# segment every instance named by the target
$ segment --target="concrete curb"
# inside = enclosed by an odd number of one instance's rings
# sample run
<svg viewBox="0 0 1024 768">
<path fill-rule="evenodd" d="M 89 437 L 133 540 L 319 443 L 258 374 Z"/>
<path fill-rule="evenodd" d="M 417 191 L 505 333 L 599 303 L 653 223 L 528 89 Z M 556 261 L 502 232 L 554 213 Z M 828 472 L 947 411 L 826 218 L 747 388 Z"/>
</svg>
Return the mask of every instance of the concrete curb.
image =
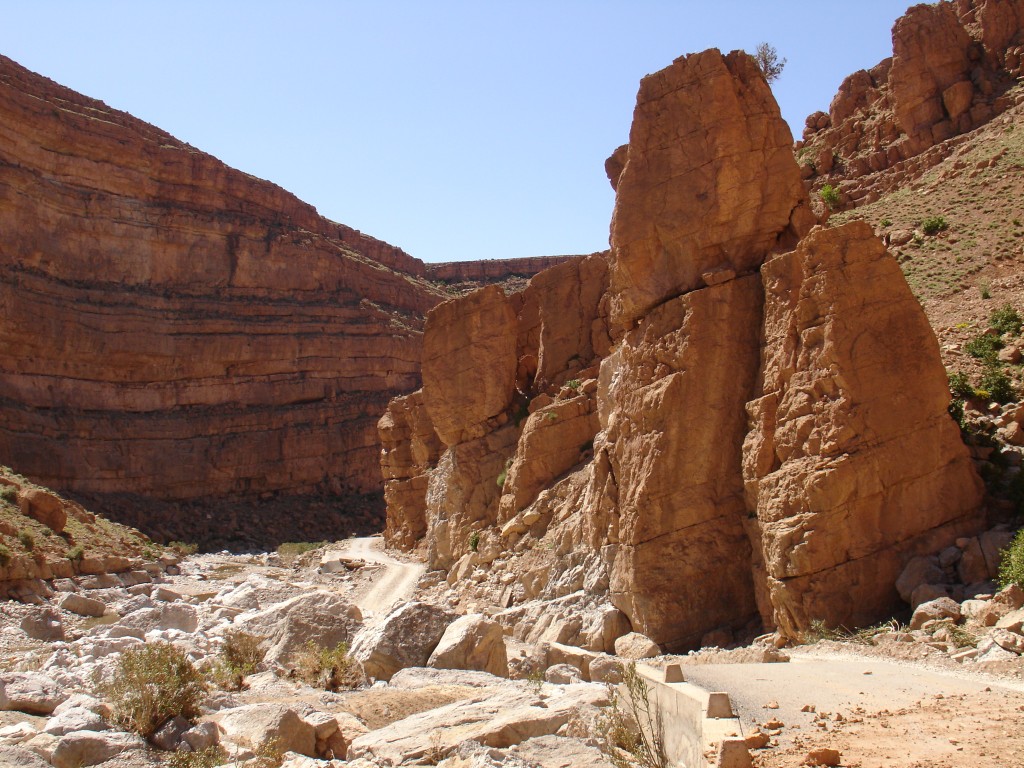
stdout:
<svg viewBox="0 0 1024 768">
<path fill-rule="evenodd" d="M 650 706 L 662 722 L 666 755 L 670 764 L 687 768 L 752 768 L 752 761 L 742 733 L 740 720 L 735 716 L 727 693 L 708 691 L 684 681 L 684 673 L 680 665 L 671 665 L 663 671 L 644 665 L 637 665 L 637 670 L 648 684 Z"/>
</svg>

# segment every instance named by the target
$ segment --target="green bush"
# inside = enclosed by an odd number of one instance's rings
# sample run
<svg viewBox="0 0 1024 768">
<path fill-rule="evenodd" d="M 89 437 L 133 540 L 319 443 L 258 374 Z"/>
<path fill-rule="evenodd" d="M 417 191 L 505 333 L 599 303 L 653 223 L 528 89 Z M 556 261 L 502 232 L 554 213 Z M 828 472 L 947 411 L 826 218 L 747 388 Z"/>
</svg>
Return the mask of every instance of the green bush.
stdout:
<svg viewBox="0 0 1024 768">
<path fill-rule="evenodd" d="M 174 540 L 176 541 L 170 541 L 167 546 L 170 549 L 182 557 L 194 554 L 198 551 L 198 545 L 194 543 L 190 543 Z"/>
<path fill-rule="evenodd" d="M 966 374 L 960 371 L 948 374 L 949 387 L 951 395 L 962 400 L 970 399 L 973 395 L 973 388 Z"/>
<path fill-rule="evenodd" d="M 1003 588 L 1013 584 L 1024 587 L 1024 529 L 1021 529 L 1007 548 L 1003 551 L 999 571 L 999 583 Z"/>
<path fill-rule="evenodd" d="M 264 658 L 266 652 L 265 638 L 239 630 L 230 630 L 225 633 L 224 644 L 221 648 L 219 660 L 212 667 L 212 676 L 215 683 L 223 689 L 239 691 L 245 687 L 245 677 L 253 673 Z"/>
<path fill-rule="evenodd" d="M 578 391 L 582 383 L 580 379 L 570 379 L 565 382 L 565 386 L 575 391 Z"/>
<path fill-rule="evenodd" d="M 74 561 L 80 561 L 84 556 L 84 547 L 81 545 L 76 545 L 68 550 L 66 554 L 67 559 Z"/>
<path fill-rule="evenodd" d="M 996 402 L 1003 404 L 1016 400 L 1016 394 L 1010 378 L 1003 369 L 992 365 L 984 371 L 980 381 L 981 389 L 987 390 L 990 398 Z"/>
<path fill-rule="evenodd" d="M 474 531 L 470 534 L 469 541 L 469 546 L 472 552 L 476 552 L 478 549 L 480 539 L 480 535 L 478 531 Z"/>
<path fill-rule="evenodd" d="M 1014 307 L 1008 303 L 993 311 L 990 316 L 990 325 L 1001 334 L 1019 335 L 1022 328 L 1022 319 L 1020 315 Z"/>
<path fill-rule="evenodd" d="M 12 559 L 12 555 L 10 549 L 4 544 L 0 543 L 0 567 L 4 567 L 8 565 Z"/>
<path fill-rule="evenodd" d="M 101 691 L 112 704 L 114 721 L 149 740 L 167 721 L 179 716 L 193 723 L 201 715 L 200 704 L 207 691 L 207 686 L 202 676 L 182 650 L 168 643 L 158 642 L 126 650 L 121 656 L 112 681 Z"/>
<path fill-rule="evenodd" d="M 965 425 L 964 418 L 964 399 L 955 398 L 951 400 L 948 410 L 950 415 L 963 430 Z"/>
<path fill-rule="evenodd" d="M 179 751 L 172 753 L 168 759 L 167 766 L 171 768 L 213 768 L 225 764 L 228 759 L 228 753 L 219 745 L 215 745 L 202 750 L 193 752 Z"/>
<path fill-rule="evenodd" d="M 937 234 L 941 231 L 948 229 L 948 224 L 943 216 L 933 216 L 924 219 L 921 224 L 922 230 L 926 235 L 932 236 Z"/>
<path fill-rule="evenodd" d="M 819 193 L 821 199 L 829 208 L 834 210 L 840 204 L 840 193 L 838 188 L 832 185 L 826 184 L 821 189 Z"/>
<path fill-rule="evenodd" d="M 17 488 L 13 486 L 3 486 L 0 490 L 0 498 L 4 501 L 12 504 L 16 503 L 18 492 Z"/>
<path fill-rule="evenodd" d="M 29 531 L 24 529 L 18 531 L 17 537 L 22 545 L 26 550 L 31 551 L 34 549 L 35 542 L 33 534 Z"/>
<path fill-rule="evenodd" d="M 970 339 L 964 346 L 964 351 L 971 356 L 986 362 L 994 363 L 997 359 L 998 351 L 1003 347 L 1003 343 L 997 335 L 993 334 L 985 333 Z"/>
<path fill-rule="evenodd" d="M 989 284 L 980 284 L 979 289 L 980 297 L 985 300 L 989 299 L 991 296 L 991 290 Z"/>
<path fill-rule="evenodd" d="M 295 673 L 302 680 L 310 685 L 334 691 L 359 687 L 365 680 L 360 663 L 348 655 L 348 645 L 342 642 L 333 649 L 325 648 L 310 640 L 300 649 L 295 659 Z"/>
</svg>

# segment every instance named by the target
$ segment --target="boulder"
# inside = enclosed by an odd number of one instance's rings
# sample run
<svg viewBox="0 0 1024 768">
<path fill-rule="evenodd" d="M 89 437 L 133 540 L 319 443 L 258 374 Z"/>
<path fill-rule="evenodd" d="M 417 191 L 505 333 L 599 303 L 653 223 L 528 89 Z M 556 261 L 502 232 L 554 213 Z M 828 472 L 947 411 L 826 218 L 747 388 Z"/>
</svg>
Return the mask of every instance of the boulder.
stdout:
<svg viewBox="0 0 1024 768">
<path fill-rule="evenodd" d="M 620 684 L 623 679 L 623 670 L 621 662 L 612 657 L 601 657 L 591 661 L 589 667 L 589 677 L 592 682 L 599 683 Z"/>
<path fill-rule="evenodd" d="M 0 710 L 13 710 L 38 715 L 50 715 L 58 705 L 67 699 L 69 695 L 60 684 L 50 677 L 36 672 L 10 672 L 0 674 Z"/>
<path fill-rule="evenodd" d="M 106 732 L 80 731 L 62 736 L 55 746 L 49 761 L 54 768 L 80 768 L 101 764 L 126 752 L 145 750 L 146 743 L 142 738 L 134 734 L 110 731 Z"/>
<path fill-rule="evenodd" d="M 69 592 L 60 600 L 58 604 L 61 609 L 83 616 L 94 617 L 99 617 L 103 616 L 106 610 L 106 604 L 99 600 L 93 599 L 74 592 Z"/>
<path fill-rule="evenodd" d="M 654 657 L 660 655 L 661 651 L 657 644 L 644 635 L 636 632 L 632 632 L 615 639 L 615 652 L 617 656 L 628 659 L 636 660 Z"/>
<path fill-rule="evenodd" d="M 957 572 L 961 581 L 965 584 L 974 584 L 986 580 L 990 577 L 988 566 L 981 547 L 978 537 L 970 537 L 962 549 L 963 553 L 957 567 Z"/>
<path fill-rule="evenodd" d="M 948 597 L 942 597 L 919 605 L 914 611 L 909 627 L 912 630 L 920 629 L 925 623 L 932 620 L 951 619 L 955 622 L 959 621 L 961 617 L 960 605 Z"/>
<path fill-rule="evenodd" d="M 563 663 L 554 665 L 545 670 L 543 679 L 547 682 L 560 685 L 565 685 L 583 682 L 583 676 L 581 670 L 577 667 L 570 664 Z"/>
<path fill-rule="evenodd" d="M 455 617 L 450 611 L 435 605 L 414 601 L 401 605 L 386 616 L 376 625 L 362 629 L 355 637 L 351 646 L 351 655 L 361 663 L 366 675 L 381 680 L 389 680 L 395 673 L 404 668 L 425 666 L 449 625 Z"/>
<path fill-rule="evenodd" d="M 141 632 L 175 630 L 191 634 L 197 630 L 199 623 L 199 616 L 196 608 L 190 605 L 179 603 L 168 603 L 158 607 L 144 608 L 133 612 L 120 619 L 117 623 L 120 627 Z"/>
<path fill-rule="evenodd" d="M 1024 634 L 1024 609 L 1018 609 L 1007 614 L 998 620 L 995 624 L 997 628 L 1020 634 Z"/>
<path fill-rule="evenodd" d="M 63 625 L 59 613 L 49 606 L 33 608 L 22 620 L 20 624 L 21 628 L 30 638 L 47 642 L 61 641 L 65 638 Z"/>
<path fill-rule="evenodd" d="M 902 570 L 895 583 L 896 588 L 901 599 L 907 603 L 911 603 L 913 592 L 923 584 L 936 584 L 945 581 L 945 575 L 935 556 L 919 556 L 911 559 Z"/>
<path fill-rule="evenodd" d="M 429 750 L 446 757 L 463 743 L 473 741 L 488 747 L 509 747 L 530 738 L 554 734 L 574 717 L 579 717 L 585 712 L 609 704 L 609 694 L 605 685 L 577 684 L 557 687 L 542 700 L 531 690 L 508 687 L 486 690 L 470 698 L 413 715 L 356 738 L 348 750 L 347 759 L 367 758 L 377 764 L 396 765 L 423 761 Z"/>
<path fill-rule="evenodd" d="M 361 614 L 356 606 L 337 593 L 319 590 L 314 590 L 272 605 L 253 615 L 241 618 L 236 623 L 238 627 L 252 634 L 266 638 L 267 650 L 265 658 L 267 662 L 288 663 L 306 643 L 311 642 L 323 648 L 332 649 L 342 643 L 351 643 L 361 621 Z"/>
<path fill-rule="evenodd" d="M 62 736 L 69 733 L 80 731 L 104 731 L 109 729 L 110 725 L 104 717 L 84 707 L 72 707 L 64 710 L 50 718 L 43 727 L 42 731 L 56 736 Z"/>
<path fill-rule="evenodd" d="M 996 629 L 992 631 L 991 638 L 998 646 L 1006 650 L 1019 655 L 1024 654 L 1024 637 L 1018 633 L 1009 631 L 1002 629 Z"/>
<path fill-rule="evenodd" d="M 315 746 L 316 739 L 314 727 L 303 719 L 295 709 L 280 703 L 266 702 L 222 710 L 211 716 L 210 720 L 216 723 L 223 735 L 223 739 L 254 751 L 269 741 L 275 740 L 282 751 L 291 751 L 312 757 L 317 757 Z"/>
<path fill-rule="evenodd" d="M 508 662 L 504 640 L 504 636 L 501 625 L 479 614 L 470 614 L 459 617 L 448 626 L 428 660 L 427 666 L 437 668 L 479 670 L 501 677 L 508 677 Z"/>
<path fill-rule="evenodd" d="M 1002 530 L 991 530 L 983 533 L 977 538 L 988 570 L 988 576 L 995 579 L 999 573 L 999 567 L 1001 563 L 1003 550 L 1009 546 L 1014 536 L 1013 532 Z"/>
<path fill-rule="evenodd" d="M 45 490 L 34 488 L 20 490 L 18 500 L 21 513 L 45 525 L 56 533 L 61 533 L 65 528 L 67 521 L 67 513 L 64 506 L 64 502 L 57 496 Z"/>
</svg>

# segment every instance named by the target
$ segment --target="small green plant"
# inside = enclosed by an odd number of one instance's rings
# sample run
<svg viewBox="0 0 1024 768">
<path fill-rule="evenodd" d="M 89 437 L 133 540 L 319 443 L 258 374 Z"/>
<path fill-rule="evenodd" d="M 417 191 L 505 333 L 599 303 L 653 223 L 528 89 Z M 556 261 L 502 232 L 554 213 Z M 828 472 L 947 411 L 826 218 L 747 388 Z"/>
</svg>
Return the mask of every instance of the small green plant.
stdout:
<svg viewBox="0 0 1024 768">
<path fill-rule="evenodd" d="M 365 680 L 360 664 L 348 654 L 348 643 L 341 643 L 332 649 L 325 648 L 310 639 L 300 650 L 295 658 L 295 673 L 302 680 L 312 686 L 321 687 L 327 690 L 351 689 L 359 687 Z"/>
<path fill-rule="evenodd" d="M 555 412 L 551 411 L 544 414 L 544 418 L 549 421 L 553 421 L 557 420 L 558 416 Z"/>
<path fill-rule="evenodd" d="M 22 529 L 18 531 L 17 537 L 24 548 L 29 551 L 33 551 L 35 544 L 35 540 L 33 535 L 30 531 Z"/>
<path fill-rule="evenodd" d="M 893 223 L 891 219 L 885 218 L 883 218 L 880 223 L 881 227 L 886 228 L 892 226 Z"/>
<path fill-rule="evenodd" d="M 254 758 L 245 764 L 250 768 L 280 768 L 284 761 L 285 752 L 278 738 L 272 737 L 262 742 L 254 751 Z"/>
<path fill-rule="evenodd" d="M 544 670 L 538 667 L 530 672 L 527 676 L 527 680 L 534 694 L 539 695 L 542 691 L 545 680 L 544 679 Z"/>
<path fill-rule="evenodd" d="M 478 531 L 473 531 L 469 537 L 469 547 L 472 552 L 477 552 L 480 540 L 480 535 Z"/>
<path fill-rule="evenodd" d="M 157 642 L 126 650 L 121 657 L 111 682 L 104 687 L 103 694 L 112 704 L 114 721 L 149 740 L 167 721 L 179 716 L 193 723 L 201 714 L 200 704 L 207 691 L 207 686 L 201 674 L 192 663 L 184 651 L 169 643 Z"/>
<path fill-rule="evenodd" d="M 193 752 L 177 751 L 171 754 L 167 762 L 168 768 L 213 768 L 225 764 L 228 759 L 228 753 L 219 745 L 215 745 L 202 750 Z"/>
<path fill-rule="evenodd" d="M 1015 537 L 1010 544 L 1002 553 L 998 579 L 1000 586 L 1004 588 L 1013 584 L 1024 587 L 1024 528 L 1017 532 Z"/>
<path fill-rule="evenodd" d="M 504 467 L 497 477 L 496 482 L 499 489 L 503 489 L 509 470 L 513 462 L 513 457 L 509 457 L 505 462 Z"/>
<path fill-rule="evenodd" d="M 239 691 L 245 688 L 245 677 L 253 673 L 262 661 L 266 653 L 265 638 L 239 630 L 228 630 L 225 635 L 219 658 L 211 670 L 214 681 L 221 689 Z"/>
<path fill-rule="evenodd" d="M 575 391 L 578 391 L 582 383 L 580 379 L 570 379 L 565 382 L 565 386 Z"/>
<path fill-rule="evenodd" d="M 1003 348 L 1003 343 L 997 334 L 984 333 L 969 340 L 964 346 L 964 351 L 970 356 L 985 362 L 993 363 L 997 360 L 998 351 Z"/>
<path fill-rule="evenodd" d="M 991 298 L 991 291 L 990 287 L 987 283 L 983 283 L 979 285 L 979 291 L 980 297 L 984 300 Z"/>
<path fill-rule="evenodd" d="M 0 499 L 8 503 L 13 504 L 17 502 L 18 491 L 16 487 L 12 486 L 3 486 L 0 490 Z"/>
<path fill-rule="evenodd" d="M 175 540 L 170 542 L 167 546 L 178 555 L 183 557 L 195 554 L 198 550 L 198 545 L 194 543 L 189 543 Z"/>
<path fill-rule="evenodd" d="M 819 193 L 821 199 L 830 210 L 834 210 L 840 203 L 840 193 L 838 188 L 829 184 L 824 184 Z"/>
<path fill-rule="evenodd" d="M 67 559 L 74 561 L 80 561 L 84 556 L 84 547 L 81 545 L 77 545 L 67 550 L 66 555 Z"/>
<path fill-rule="evenodd" d="M 1016 400 L 1016 394 L 1010 378 L 1003 369 L 996 366 L 988 366 L 983 373 L 980 382 L 980 388 L 988 391 L 990 398 L 996 402 L 1003 404 Z"/>
<path fill-rule="evenodd" d="M 613 693 L 611 703 L 597 727 L 602 752 L 616 768 L 666 768 L 669 764 L 664 743 L 664 724 L 659 714 L 652 710 L 650 702 L 650 686 L 636 668 L 635 662 L 622 667 L 625 701 L 620 706 L 618 694 Z"/>
<path fill-rule="evenodd" d="M 956 398 L 952 399 L 948 408 L 949 414 L 960 427 L 961 429 L 965 429 L 965 404 L 963 399 Z"/>
<path fill-rule="evenodd" d="M 0 543 L 0 567 L 5 567 L 11 562 L 12 556 L 10 549 L 2 543 Z"/>
<path fill-rule="evenodd" d="M 962 400 L 969 399 L 973 394 L 973 388 L 967 375 L 962 372 L 958 371 L 953 373 L 948 374 L 949 387 L 951 395 Z"/>
<path fill-rule="evenodd" d="M 1021 316 L 1018 312 L 1011 304 L 1007 303 L 992 312 L 990 316 L 990 326 L 1001 334 L 1019 335 L 1022 328 L 1022 320 Z"/>
<path fill-rule="evenodd" d="M 943 216 L 932 216 L 924 219 L 921 224 L 922 231 L 927 235 L 933 236 L 948 229 L 948 223 Z"/>
</svg>

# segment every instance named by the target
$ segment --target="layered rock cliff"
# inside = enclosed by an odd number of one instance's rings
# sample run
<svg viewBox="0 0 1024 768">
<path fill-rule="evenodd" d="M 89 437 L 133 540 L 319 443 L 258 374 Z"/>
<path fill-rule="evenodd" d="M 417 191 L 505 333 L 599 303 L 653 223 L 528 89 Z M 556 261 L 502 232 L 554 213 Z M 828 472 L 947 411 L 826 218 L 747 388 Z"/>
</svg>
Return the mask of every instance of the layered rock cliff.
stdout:
<svg viewBox="0 0 1024 768">
<path fill-rule="evenodd" d="M 873 200 L 882 193 L 905 185 L 951 154 L 962 137 L 1014 104 L 1007 91 L 1024 73 L 1024 0 L 957 0 L 911 7 L 892 29 L 893 55 L 871 69 L 857 71 L 845 79 L 827 112 L 816 112 L 807 118 L 802 141 L 796 145 L 804 176 L 818 188 L 827 183 L 840 190 L 842 206 Z"/>
<path fill-rule="evenodd" d="M 761 73 L 748 55 L 710 51 L 685 57 L 641 82 L 629 143 L 606 166 L 616 194 L 609 255 L 575 261 L 537 275 L 523 291 L 507 296 L 495 287 L 438 306 L 427 318 L 422 391 L 392 402 L 381 424 L 390 541 L 406 548 L 424 540 L 431 566 L 445 570 L 468 604 L 489 600 L 508 629 L 524 639 L 568 642 L 603 650 L 630 625 L 670 650 L 698 646 L 707 632 L 748 634 L 763 625 L 794 636 L 815 620 L 851 626 L 881 618 L 900 604 L 893 583 L 904 562 L 979 527 L 982 486 L 946 408 L 949 399 L 937 344 L 892 257 L 864 224 L 817 229 L 791 148 L 791 138 Z"/>
<path fill-rule="evenodd" d="M 232 169 L 142 121 L 59 86 L 0 56 L 0 457 L 19 471 L 56 489 L 96 497 L 119 494 L 175 501 L 374 491 L 379 488 L 377 420 L 391 397 L 418 387 L 422 317 L 443 295 L 423 279 L 423 265 L 400 250 L 331 221 L 280 188 Z"/>
</svg>

